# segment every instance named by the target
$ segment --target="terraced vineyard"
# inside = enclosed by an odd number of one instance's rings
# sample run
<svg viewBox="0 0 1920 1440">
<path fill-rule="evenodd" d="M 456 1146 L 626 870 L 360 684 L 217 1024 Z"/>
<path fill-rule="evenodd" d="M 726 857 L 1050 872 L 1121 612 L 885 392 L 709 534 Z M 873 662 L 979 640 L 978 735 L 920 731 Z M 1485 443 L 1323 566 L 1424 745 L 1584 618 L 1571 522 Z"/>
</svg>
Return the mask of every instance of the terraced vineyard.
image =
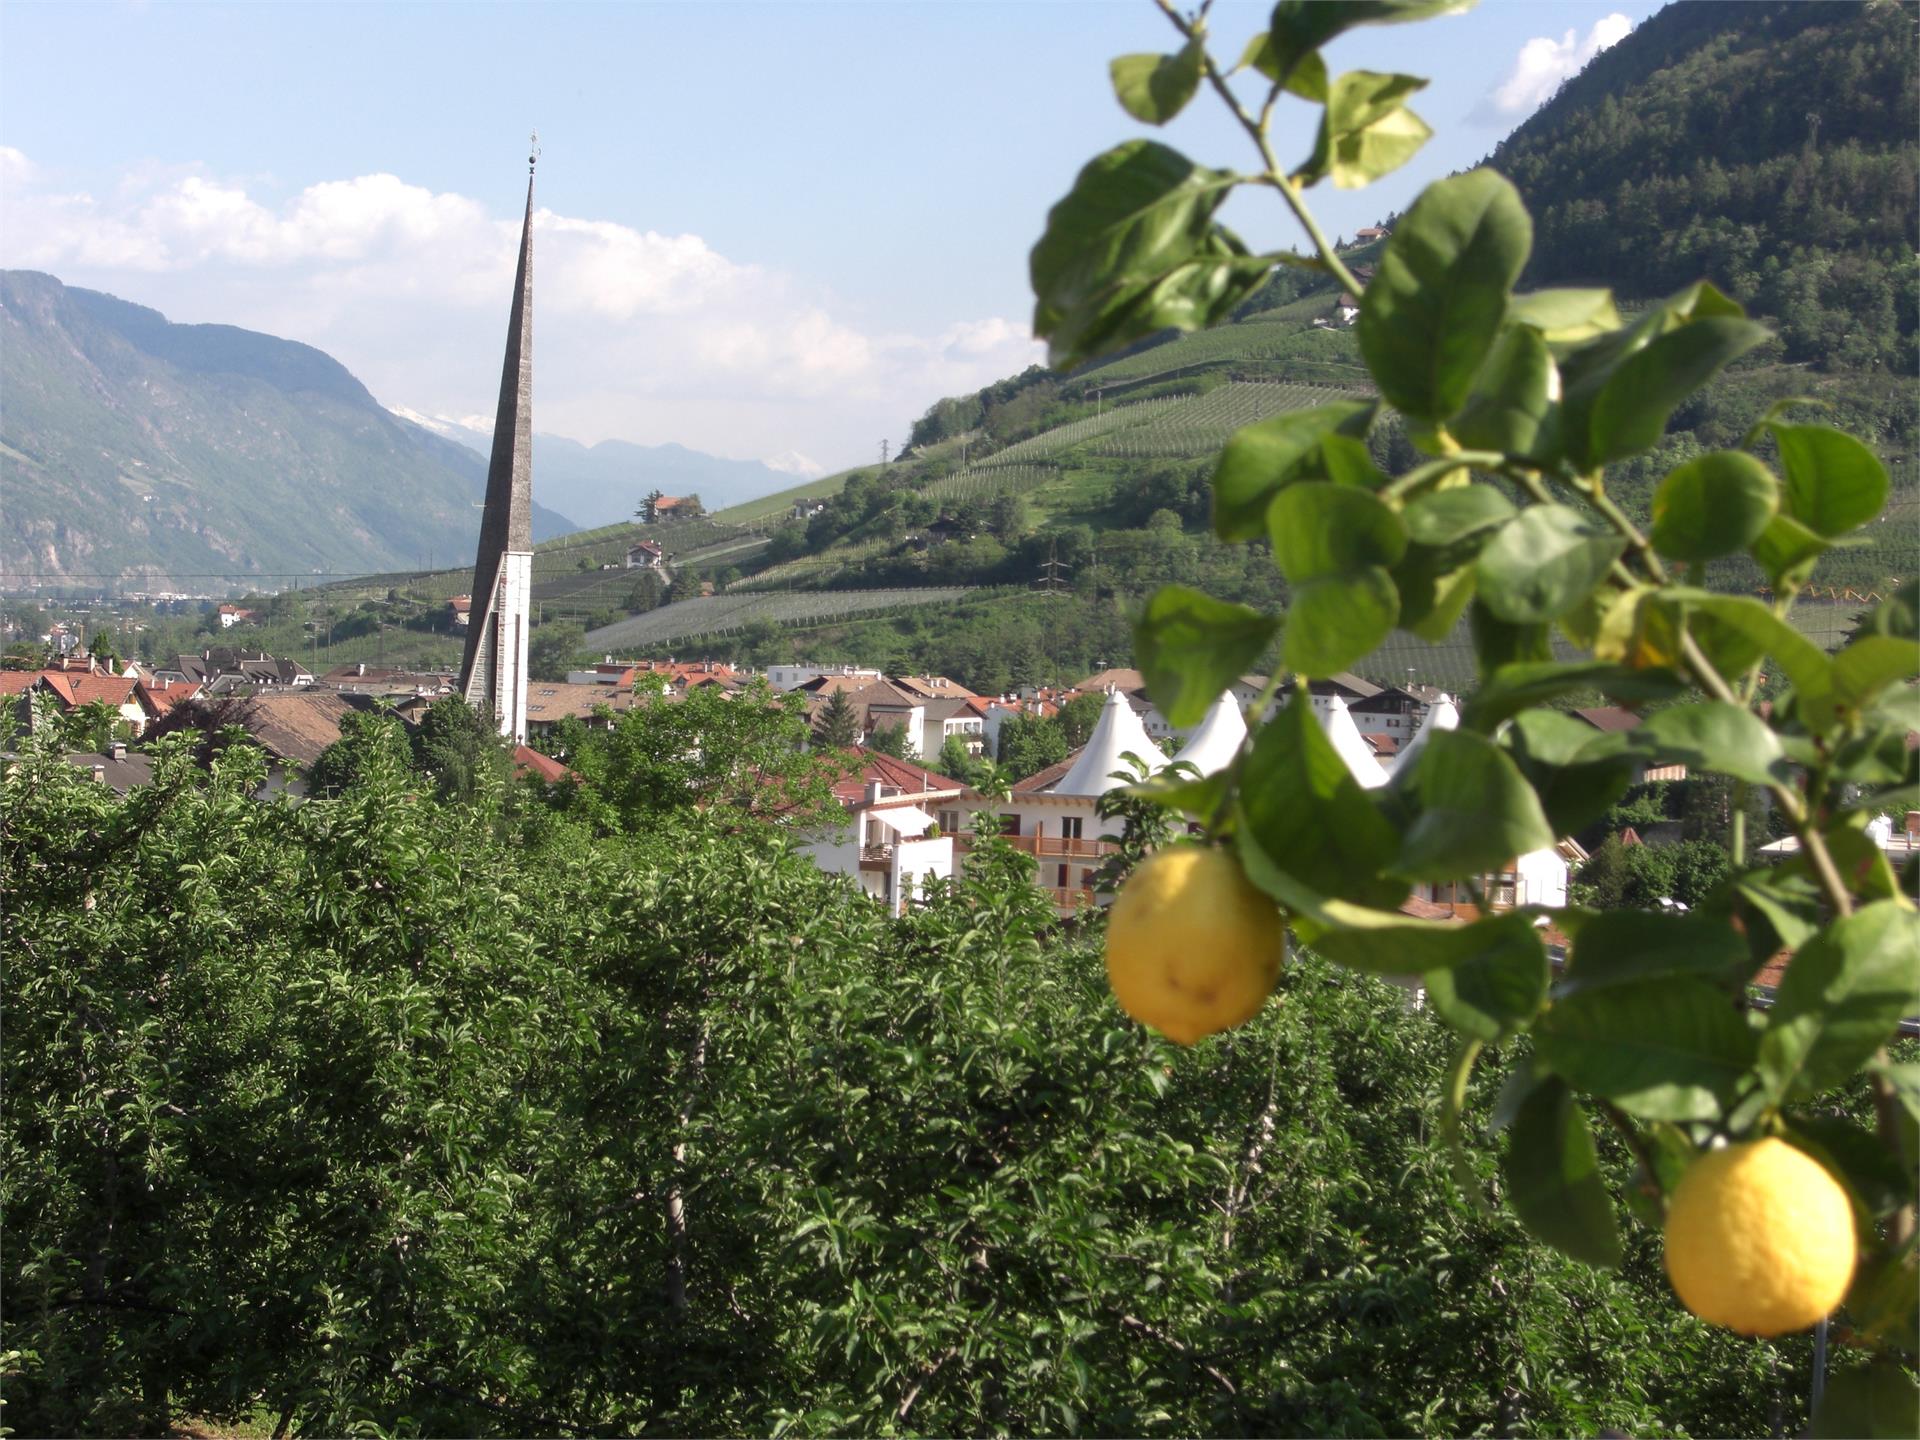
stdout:
<svg viewBox="0 0 1920 1440">
<path fill-rule="evenodd" d="M 1145 421 L 1115 431 L 1090 448 L 1097 455 L 1128 458 L 1204 455 L 1218 450 L 1237 429 L 1281 413 L 1346 398 L 1354 398 L 1354 393 L 1328 386 L 1290 383 L 1242 382 L 1226 385 L 1158 412 Z"/>
<path fill-rule="evenodd" d="M 738 592 L 677 603 L 588 632 L 583 643 L 587 648 L 612 650 L 665 643 L 691 637 L 727 633 L 760 621 L 790 626 L 816 625 L 841 618 L 953 601 L 973 593 L 974 587 L 912 587 L 904 588 L 830 592 Z"/>
<path fill-rule="evenodd" d="M 1285 357 L 1351 369 L 1357 384 L 1366 382 L 1364 369 L 1350 362 L 1345 332 L 1327 331 L 1302 332 L 1286 325 L 1240 323 L 1213 330 L 1199 332 L 1089 371 L 1078 377 L 1085 384 L 1099 385 L 1169 376 L 1187 368 L 1221 364 L 1266 362 Z M 1323 341 L 1307 338 L 1322 335 L 1329 337 Z"/>
<path fill-rule="evenodd" d="M 1108 432 L 1138 423 L 1176 407 L 1192 396 L 1165 396 L 1129 404 L 1114 404 L 1097 414 L 1035 435 L 981 460 L 974 468 L 996 465 L 1018 464 L 1052 457 Z"/>
<path fill-rule="evenodd" d="M 823 499 L 839 493 L 852 476 L 863 473 L 874 467 L 857 467 L 845 471 L 801 483 L 778 492 L 716 511 L 708 518 L 719 524 L 739 527 L 777 524 L 790 512 L 795 501 L 803 498 Z"/>
<path fill-rule="evenodd" d="M 960 500 L 985 501 L 1002 495 L 1025 493 L 1058 478 L 1061 470 L 1055 465 L 1025 464 L 1002 464 L 996 456 L 993 461 L 962 471 L 926 486 L 921 493 L 936 500 Z"/>
</svg>

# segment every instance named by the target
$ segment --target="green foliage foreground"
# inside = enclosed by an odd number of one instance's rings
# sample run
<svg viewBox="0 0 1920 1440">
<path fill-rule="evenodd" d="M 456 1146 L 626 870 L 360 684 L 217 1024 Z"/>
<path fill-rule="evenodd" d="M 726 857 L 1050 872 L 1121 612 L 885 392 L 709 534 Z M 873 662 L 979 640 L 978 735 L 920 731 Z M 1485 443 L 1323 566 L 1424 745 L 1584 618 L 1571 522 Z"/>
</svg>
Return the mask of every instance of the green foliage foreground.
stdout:
<svg viewBox="0 0 1920 1440">
<path fill-rule="evenodd" d="M 566 816 L 484 778 L 466 804 L 424 795 L 399 746 L 368 744 L 337 799 L 259 804 L 257 753 L 235 745 L 201 771 L 173 741 L 152 788 L 121 799 L 43 753 L 0 778 L 0 881 L 6 892 L 5 1213 L 6 1422 L 22 1433 L 154 1433 L 172 1417 L 263 1418 L 304 1434 L 1167 1433 L 1757 1432 L 1806 1394 L 1806 1344 L 1737 1342 L 1680 1313 L 1642 1241 L 1617 1275 L 1585 1270 L 1465 1202 L 1434 1142 L 1447 1037 L 1389 987 L 1302 956 L 1259 1021 L 1228 1039 L 1180 1051 L 1124 1020 L 1107 995 L 1095 936 L 1061 937 L 1018 855 L 990 850 L 964 888 L 901 922 L 761 838 L 665 815 L 645 840 L 594 838 Z"/>
</svg>

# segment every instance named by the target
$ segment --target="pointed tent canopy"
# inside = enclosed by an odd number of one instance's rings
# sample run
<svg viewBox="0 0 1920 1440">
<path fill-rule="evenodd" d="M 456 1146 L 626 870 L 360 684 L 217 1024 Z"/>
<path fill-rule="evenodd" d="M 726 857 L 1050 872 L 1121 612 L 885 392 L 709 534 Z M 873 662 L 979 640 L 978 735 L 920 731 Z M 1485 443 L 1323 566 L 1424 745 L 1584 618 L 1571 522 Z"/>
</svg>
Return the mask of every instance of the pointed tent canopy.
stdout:
<svg viewBox="0 0 1920 1440">
<path fill-rule="evenodd" d="M 1154 743 L 1123 694 L 1111 689 L 1096 726 L 1085 747 L 1063 778 L 1049 790 L 1053 794 L 1098 796 L 1124 783 L 1111 778 L 1113 771 L 1130 769 L 1120 757 L 1130 751 L 1147 764 L 1151 774 L 1167 766 L 1167 757 Z"/>
<path fill-rule="evenodd" d="M 1459 711 L 1451 699 L 1443 696 L 1431 706 L 1426 716 L 1407 745 L 1396 758 L 1393 767 L 1395 773 L 1409 765 L 1435 731 L 1457 729 L 1460 722 Z"/>
<path fill-rule="evenodd" d="M 1236 698 L 1230 690 L 1220 696 L 1175 759 L 1193 766 L 1203 776 L 1212 775 L 1226 768 L 1238 753 L 1248 733 Z"/>
<path fill-rule="evenodd" d="M 1387 783 L 1388 776 L 1357 728 L 1343 698 L 1336 696 L 1329 700 L 1323 725 L 1325 735 L 1357 781 L 1365 788 L 1376 788 Z"/>
</svg>

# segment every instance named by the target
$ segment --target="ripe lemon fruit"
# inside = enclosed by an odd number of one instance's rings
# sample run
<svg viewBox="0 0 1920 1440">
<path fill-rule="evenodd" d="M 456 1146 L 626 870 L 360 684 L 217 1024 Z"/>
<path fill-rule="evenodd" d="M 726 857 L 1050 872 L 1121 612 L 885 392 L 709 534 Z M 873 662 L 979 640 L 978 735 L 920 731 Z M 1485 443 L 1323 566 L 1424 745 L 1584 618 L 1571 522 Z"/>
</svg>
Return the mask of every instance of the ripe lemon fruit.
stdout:
<svg viewBox="0 0 1920 1440">
<path fill-rule="evenodd" d="M 1235 859 L 1224 850 L 1181 844 L 1147 858 L 1125 883 L 1110 912 L 1105 952 L 1111 990 L 1127 1013 L 1183 1045 L 1242 1023 L 1257 1013 L 1275 983 L 1285 952 L 1285 923 L 1273 903 L 1246 879 Z"/>
<path fill-rule="evenodd" d="M 1833 1311 L 1848 1291 L 1856 1259 L 1854 1217 L 1847 1193 L 1819 1162 L 1781 1139 L 1767 1138 L 1710 1151 L 1695 1161 L 1670 1196 L 1664 1234 L 1666 1268 L 1674 1290 L 1685 1307 L 1701 1318 L 1746 1335 L 1766 1337 L 1804 1329 Z"/>
</svg>

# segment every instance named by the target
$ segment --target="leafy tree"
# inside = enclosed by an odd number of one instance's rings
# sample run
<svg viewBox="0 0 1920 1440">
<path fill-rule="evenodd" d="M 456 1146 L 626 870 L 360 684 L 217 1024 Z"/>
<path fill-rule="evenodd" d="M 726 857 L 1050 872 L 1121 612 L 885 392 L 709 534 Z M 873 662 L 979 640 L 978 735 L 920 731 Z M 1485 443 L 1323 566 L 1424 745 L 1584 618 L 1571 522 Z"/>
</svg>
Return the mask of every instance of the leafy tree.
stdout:
<svg viewBox="0 0 1920 1440">
<path fill-rule="evenodd" d="M 997 761 L 1010 777 L 1017 781 L 1065 759 L 1069 750 L 1062 728 L 1053 717 L 1019 714 L 1004 720 L 1000 730 Z"/>
<path fill-rule="evenodd" d="M 940 773 L 969 783 L 978 762 L 961 736 L 949 734 L 944 741 L 934 766 Z"/>
<path fill-rule="evenodd" d="M 584 628 L 576 622 L 548 621 L 532 629 L 528 644 L 528 672 L 531 679 L 547 681 L 563 681 L 570 665 L 581 650 L 585 633 Z"/>
<path fill-rule="evenodd" d="M 1069 749 L 1080 748 L 1090 739 L 1104 704 L 1104 697 L 1097 693 L 1078 694 L 1061 706 L 1056 718 Z"/>
<path fill-rule="evenodd" d="M 846 749 L 859 743 L 859 717 L 844 690 L 835 689 L 819 713 L 815 728 L 816 738 L 821 745 L 835 749 Z"/>
<path fill-rule="evenodd" d="M 644 569 L 627 592 L 625 604 L 628 611 L 635 614 L 645 613 L 659 607 L 664 602 L 667 586 L 657 570 Z"/>
<path fill-rule="evenodd" d="M 95 631 L 88 648 L 88 653 L 94 660 L 114 669 L 119 669 L 120 663 L 111 632 L 103 628 Z"/>
<path fill-rule="evenodd" d="M 904 722 L 891 725 L 879 725 L 871 731 L 864 742 L 867 748 L 878 753 L 901 759 L 908 758 L 909 746 L 906 726 Z"/>
<path fill-rule="evenodd" d="M 443 800 L 470 801 L 490 791 L 497 793 L 510 777 L 512 769 L 511 743 L 490 723 L 487 716 L 471 707 L 462 696 L 452 695 L 437 701 L 423 713 L 412 739 L 417 769 L 434 780 L 436 794 Z"/>
</svg>

